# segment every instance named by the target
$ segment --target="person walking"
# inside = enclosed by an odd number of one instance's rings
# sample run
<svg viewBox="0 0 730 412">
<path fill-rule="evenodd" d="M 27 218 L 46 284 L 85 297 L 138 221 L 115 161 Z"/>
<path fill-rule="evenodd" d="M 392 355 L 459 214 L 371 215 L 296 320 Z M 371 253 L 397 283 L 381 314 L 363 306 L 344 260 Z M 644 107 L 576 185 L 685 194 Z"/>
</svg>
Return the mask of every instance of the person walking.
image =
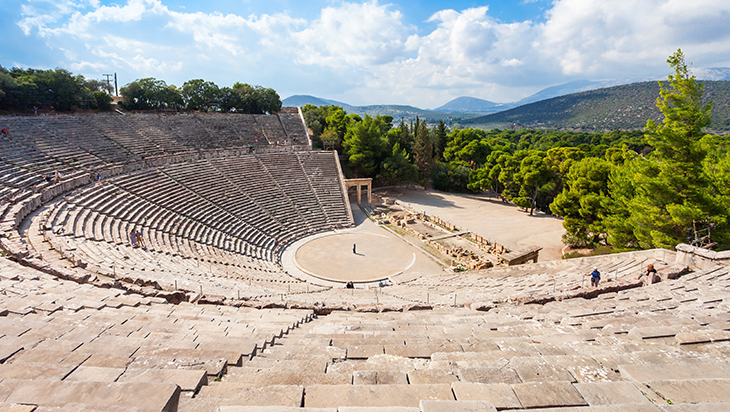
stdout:
<svg viewBox="0 0 730 412">
<path fill-rule="evenodd" d="M 595 267 L 593 271 L 590 273 L 583 276 L 591 276 L 591 286 L 594 287 L 598 287 L 600 280 L 600 272 L 599 272 L 597 267 Z"/>
<path fill-rule="evenodd" d="M 356 249 L 356 244 L 353 244 L 353 254 L 357 254 Z"/>
</svg>

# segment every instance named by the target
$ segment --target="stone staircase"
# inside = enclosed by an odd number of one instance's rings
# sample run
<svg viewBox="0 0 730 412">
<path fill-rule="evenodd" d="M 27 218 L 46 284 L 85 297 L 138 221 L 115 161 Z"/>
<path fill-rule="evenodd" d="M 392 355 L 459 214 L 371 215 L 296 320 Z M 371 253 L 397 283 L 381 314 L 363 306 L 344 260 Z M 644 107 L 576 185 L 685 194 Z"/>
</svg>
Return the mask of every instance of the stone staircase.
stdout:
<svg viewBox="0 0 730 412">
<path fill-rule="evenodd" d="M 595 299 L 572 299 L 540 305 L 503 305 L 486 312 L 457 309 L 387 313 L 333 312 L 303 326 L 238 366 L 228 368 L 228 374 L 179 406 L 181 411 L 247 411 L 251 410 L 332 411 L 444 411 L 545 410 L 566 412 L 623 411 L 730 411 L 730 321 L 730 297 L 726 289 L 727 267 L 667 282 L 605 295 Z"/>
<path fill-rule="evenodd" d="M 170 305 L 164 299 L 124 293 L 118 289 L 104 289 L 62 280 L 3 259 L 0 263 L 0 411 L 13 410 L 11 404 L 35 405 L 41 410 L 74 411 L 177 411 L 180 397 L 191 396 L 210 382 L 224 374 L 228 365 L 236 366 L 311 319 L 314 313 L 306 310 L 257 309 L 193 304 Z"/>
</svg>

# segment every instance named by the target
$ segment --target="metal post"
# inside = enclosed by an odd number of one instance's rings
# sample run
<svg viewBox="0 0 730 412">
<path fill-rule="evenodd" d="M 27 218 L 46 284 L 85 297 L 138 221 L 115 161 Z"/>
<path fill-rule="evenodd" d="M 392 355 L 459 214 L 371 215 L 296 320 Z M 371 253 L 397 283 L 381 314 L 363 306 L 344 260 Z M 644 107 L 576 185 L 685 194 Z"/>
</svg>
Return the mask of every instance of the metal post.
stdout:
<svg viewBox="0 0 730 412">
<path fill-rule="evenodd" d="M 454 307 L 456 307 L 457 297 L 456 291 L 454 294 Z"/>
<path fill-rule="evenodd" d="M 200 286 L 200 291 L 201 297 L 203 294 L 203 288 L 201 284 Z"/>
<path fill-rule="evenodd" d="M 239 299 L 240 301 L 240 290 L 237 290 L 238 301 Z"/>
<path fill-rule="evenodd" d="M 175 288 L 176 292 L 178 290 L 177 285 L 177 280 L 174 281 Z"/>
<path fill-rule="evenodd" d="M 430 293 L 427 292 L 427 304 L 430 304 Z"/>
</svg>

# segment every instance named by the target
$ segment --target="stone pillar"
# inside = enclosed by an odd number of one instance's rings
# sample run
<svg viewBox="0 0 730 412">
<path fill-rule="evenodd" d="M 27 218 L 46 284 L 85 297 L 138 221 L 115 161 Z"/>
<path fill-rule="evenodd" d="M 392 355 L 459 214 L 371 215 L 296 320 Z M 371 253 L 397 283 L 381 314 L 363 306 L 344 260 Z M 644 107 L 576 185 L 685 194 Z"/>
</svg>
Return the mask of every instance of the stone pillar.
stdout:
<svg viewBox="0 0 730 412">
<path fill-rule="evenodd" d="M 358 205 L 361 204 L 361 186 L 359 183 L 356 185 L 357 193 L 357 203 Z"/>
</svg>

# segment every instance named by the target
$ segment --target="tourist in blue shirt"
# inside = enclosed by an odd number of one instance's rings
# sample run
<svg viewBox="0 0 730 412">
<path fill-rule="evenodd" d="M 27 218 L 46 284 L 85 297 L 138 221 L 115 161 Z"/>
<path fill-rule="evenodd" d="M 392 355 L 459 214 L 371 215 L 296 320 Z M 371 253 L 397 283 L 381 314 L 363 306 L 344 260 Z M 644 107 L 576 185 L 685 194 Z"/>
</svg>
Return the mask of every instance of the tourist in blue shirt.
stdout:
<svg viewBox="0 0 730 412">
<path fill-rule="evenodd" d="M 583 275 L 586 276 L 591 276 L 591 286 L 594 287 L 598 287 L 600 279 L 600 272 L 599 272 L 597 267 L 595 267 L 593 271 L 589 274 Z"/>
</svg>

